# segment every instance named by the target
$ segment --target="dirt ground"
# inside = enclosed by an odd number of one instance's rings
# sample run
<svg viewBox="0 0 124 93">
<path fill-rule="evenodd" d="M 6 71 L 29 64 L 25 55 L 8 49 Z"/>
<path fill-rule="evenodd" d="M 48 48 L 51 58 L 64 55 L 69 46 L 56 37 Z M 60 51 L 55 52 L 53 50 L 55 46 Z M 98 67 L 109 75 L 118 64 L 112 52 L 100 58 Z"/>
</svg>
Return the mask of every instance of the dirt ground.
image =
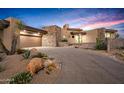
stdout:
<svg viewBox="0 0 124 93">
<path fill-rule="evenodd" d="M 9 79 L 14 75 L 17 73 L 26 71 L 26 67 L 29 62 L 29 60 L 23 60 L 23 57 L 20 55 L 10 55 L 12 56 L 8 56 L 1 62 L 0 63 L 1 66 L 4 67 L 5 70 L 1 72 L 0 73 L 0 84 L 8 83 Z M 34 84 L 41 83 L 46 83 L 44 84 L 49 83 L 53 83 L 53 82 L 56 78 L 59 73 L 59 70 L 55 71 L 49 75 L 47 74 L 42 70 L 40 71 L 35 75 L 34 74 L 32 81 L 30 82 Z"/>
</svg>

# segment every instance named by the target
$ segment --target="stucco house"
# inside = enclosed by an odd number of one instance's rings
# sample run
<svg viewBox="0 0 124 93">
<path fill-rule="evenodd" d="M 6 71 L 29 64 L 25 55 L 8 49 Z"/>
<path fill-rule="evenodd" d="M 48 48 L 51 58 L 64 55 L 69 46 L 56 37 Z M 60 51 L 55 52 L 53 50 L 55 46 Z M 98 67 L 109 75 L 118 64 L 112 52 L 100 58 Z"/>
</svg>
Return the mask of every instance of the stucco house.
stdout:
<svg viewBox="0 0 124 93">
<path fill-rule="evenodd" d="M 8 18 L 4 20 L 0 20 L 0 37 L 2 40 L 2 41 L 8 50 L 12 49 L 11 48 L 12 41 L 13 39 L 13 37 L 16 33 L 18 36 L 17 49 L 20 48 L 26 47 L 30 47 L 41 46 L 42 44 L 42 36 L 47 33 L 45 30 L 40 29 L 25 25 L 24 26 L 24 30 L 19 30 L 17 25 L 17 21 L 20 21 L 17 19 L 13 18 L 9 17 L 11 18 Z"/>
<path fill-rule="evenodd" d="M 69 45 L 70 44 L 84 44 L 85 43 L 89 44 L 94 43 L 95 45 L 97 38 L 104 40 L 107 38 L 114 38 L 112 39 L 116 38 L 117 32 L 118 31 L 113 29 L 99 28 L 87 31 L 83 31 L 82 29 L 78 28 L 70 28 L 68 24 L 65 24 L 62 29 L 61 36 L 62 34 L 62 39 L 67 39 Z"/>
<path fill-rule="evenodd" d="M 62 30 L 61 34 L 62 32 L 61 36 L 62 40 L 67 40 L 68 44 L 71 44 L 69 45 L 74 44 L 78 44 L 83 43 L 83 36 L 86 35 L 86 31 L 85 33 L 82 29 L 78 28 L 70 28 L 68 24 L 65 24 L 62 29 Z"/>
<path fill-rule="evenodd" d="M 65 44 L 66 46 L 73 45 L 81 45 L 81 43 L 84 47 L 87 43 L 88 47 L 89 45 L 93 45 L 92 46 L 96 44 L 96 39 L 98 38 L 104 40 L 107 38 L 116 38 L 117 32 L 117 30 L 102 28 L 95 29 L 87 31 L 85 31 L 79 28 L 72 28 L 67 24 L 65 24 L 62 28 L 56 25 L 46 26 L 42 27 L 42 29 L 35 28 L 30 26 L 24 25 L 24 29 L 23 30 L 19 30 L 17 24 L 18 19 L 12 18 L 11 17 L 4 20 L 0 20 L 0 37 L 2 40 L 5 46 L 10 50 L 11 49 L 12 39 L 13 41 L 13 37 L 16 33 L 18 36 L 17 50 L 19 48 L 28 47 L 45 46 L 53 46 L 51 47 L 64 46 L 60 43 L 67 43 Z"/>
</svg>

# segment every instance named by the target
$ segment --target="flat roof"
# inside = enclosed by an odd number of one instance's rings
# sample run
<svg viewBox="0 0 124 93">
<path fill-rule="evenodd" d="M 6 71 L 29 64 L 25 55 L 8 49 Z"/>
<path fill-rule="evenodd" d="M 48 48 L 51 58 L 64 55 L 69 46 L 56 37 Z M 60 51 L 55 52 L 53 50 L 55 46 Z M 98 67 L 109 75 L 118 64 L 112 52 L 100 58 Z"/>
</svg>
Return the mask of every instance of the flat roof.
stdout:
<svg viewBox="0 0 124 93">
<path fill-rule="evenodd" d="M 26 30 L 34 32 L 39 32 L 45 34 L 47 34 L 47 31 L 40 29 L 29 26 L 25 25 L 24 28 L 24 30 Z"/>
<path fill-rule="evenodd" d="M 2 19 L 0 21 L 0 29 L 4 29 L 8 27 L 10 23 L 9 21 Z"/>
<path fill-rule="evenodd" d="M 39 32 L 45 34 L 47 34 L 47 31 L 41 29 L 35 28 L 30 26 L 24 25 L 24 30 L 26 30 L 34 32 Z M 7 20 L 1 19 L 0 22 L 0 29 L 4 29 L 8 27 L 10 24 L 11 23 Z"/>
</svg>

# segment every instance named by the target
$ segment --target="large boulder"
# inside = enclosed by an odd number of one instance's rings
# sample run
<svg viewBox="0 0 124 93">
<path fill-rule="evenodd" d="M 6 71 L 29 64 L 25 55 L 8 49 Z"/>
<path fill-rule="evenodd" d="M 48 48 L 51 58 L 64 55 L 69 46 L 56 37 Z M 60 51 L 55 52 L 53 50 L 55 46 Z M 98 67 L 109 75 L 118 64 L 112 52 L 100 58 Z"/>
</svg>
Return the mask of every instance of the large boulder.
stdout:
<svg viewBox="0 0 124 93">
<path fill-rule="evenodd" d="M 31 59 L 31 60 L 27 66 L 27 71 L 31 73 L 33 75 L 44 67 L 44 63 L 43 59 L 39 58 L 35 58 Z"/>
<path fill-rule="evenodd" d="M 57 64 L 55 60 L 51 60 L 49 59 L 45 61 L 44 64 L 44 69 L 47 74 L 49 74 L 54 71 L 58 69 L 59 69 L 59 64 Z"/>
<path fill-rule="evenodd" d="M 44 67 L 47 67 L 52 64 L 55 63 L 55 60 L 47 59 L 49 60 L 45 60 L 44 65 Z"/>
</svg>

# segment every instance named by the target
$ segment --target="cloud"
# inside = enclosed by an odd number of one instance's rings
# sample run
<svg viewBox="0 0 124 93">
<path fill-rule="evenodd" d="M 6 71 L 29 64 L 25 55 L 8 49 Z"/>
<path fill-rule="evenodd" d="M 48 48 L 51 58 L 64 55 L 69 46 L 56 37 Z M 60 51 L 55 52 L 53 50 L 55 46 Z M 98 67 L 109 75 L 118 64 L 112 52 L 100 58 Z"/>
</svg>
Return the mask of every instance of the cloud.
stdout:
<svg viewBox="0 0 124 93">
<path fill-rule="evenodd" d="M 109 16 L 106 14 L 99 13 L 99 14 L 94 15 L 86 17 L 81 17 L 73 19 L 68 19 L 63 22 L 68 23 L 72 23 L 70 24 L 75 23 L 82 21 L 83 23 L 85 20 L 86 23 L 99 21 L 100 20 L 107 19 Z"/>
<path fill-rule="evenodd" d="M 104 22 L 98 22 L 91 24 L 81 25 L 80 27 L 86 30 L 97 28 L 102 27 L 108 27 L 119 24 L 124 23 L 124 20 L 115 20 L 117 21 Z"/>
</svg>

